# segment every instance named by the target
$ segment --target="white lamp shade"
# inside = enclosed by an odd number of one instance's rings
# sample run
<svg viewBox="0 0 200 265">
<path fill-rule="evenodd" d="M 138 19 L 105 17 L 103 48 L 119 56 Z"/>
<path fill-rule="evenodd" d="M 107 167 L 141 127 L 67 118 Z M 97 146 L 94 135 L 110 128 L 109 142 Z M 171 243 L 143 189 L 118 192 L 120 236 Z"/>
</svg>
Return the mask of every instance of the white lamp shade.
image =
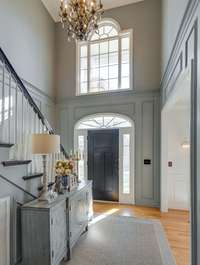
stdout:
<svg viewBox="0 0 200 265">
<path fill-rule="evenodd" d="M 56 135 L 42 134 L 33 134 L 32 137 L 32 153 L 35 154 L 45 154 L 60 153 L 60 136 Z"/>
</svg>

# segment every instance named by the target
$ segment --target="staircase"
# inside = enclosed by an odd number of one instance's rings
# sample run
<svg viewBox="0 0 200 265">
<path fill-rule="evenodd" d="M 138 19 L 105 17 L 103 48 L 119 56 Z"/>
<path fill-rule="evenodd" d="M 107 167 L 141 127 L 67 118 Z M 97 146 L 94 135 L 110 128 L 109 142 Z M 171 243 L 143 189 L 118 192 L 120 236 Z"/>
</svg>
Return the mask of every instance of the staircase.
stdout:
<svg viewBox="0 0 200 265">
<path fill-rule="evenodd" d="M 23 83 L 17 74 L 1 48 L 0 49 L 0 198 L 10 196 L 12 201 L 11 217 L 12 235 L 11 242 L 13 242 L 11 249 L 11 264 L 17 264 L 21 257 L 20 242 L 20 229 L 19 206 L 25 202 L 37 198 L 41 189 L 42 181 L 42 160 L 40 156 L 31 155 L 31 135 L 34 133 L 45 133 L 54 134 L 54 132 L 47 120 L 41 112 Z M 61 153 L 59 154 L 49 155 L 47 161 L 48 180 L 50 184 L 55 181 L 55 173 L 54 168 L 56 160 L 68 158 L 67 154 L 61 144 Z"/>
</svg>

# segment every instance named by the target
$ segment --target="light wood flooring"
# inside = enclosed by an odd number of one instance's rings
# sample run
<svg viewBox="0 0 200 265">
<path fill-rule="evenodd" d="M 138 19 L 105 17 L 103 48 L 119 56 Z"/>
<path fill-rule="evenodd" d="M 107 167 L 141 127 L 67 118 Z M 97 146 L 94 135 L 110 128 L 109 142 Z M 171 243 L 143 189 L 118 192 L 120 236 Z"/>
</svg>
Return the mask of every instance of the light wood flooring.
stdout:
<svg viewBox="0 0 200 265">
<path fill-rule="evenodd" d="M 104 214 L 108 213 L 110 214 L 124 216 L 130 216 L 151 219 L 155 219 L 160 220 L 164 228 L 171 248 L 176 259 L 177 265 L 190 265 L 189 259 L 190 255 L 190 232 L 189 213 L 185 211 L 170 210 L 168 213 L 162 213 L 158 210 L 160 209 L 143 207 L 128 205 L 106 203 L 94 202 L 94 212 Z"/>
</svg>

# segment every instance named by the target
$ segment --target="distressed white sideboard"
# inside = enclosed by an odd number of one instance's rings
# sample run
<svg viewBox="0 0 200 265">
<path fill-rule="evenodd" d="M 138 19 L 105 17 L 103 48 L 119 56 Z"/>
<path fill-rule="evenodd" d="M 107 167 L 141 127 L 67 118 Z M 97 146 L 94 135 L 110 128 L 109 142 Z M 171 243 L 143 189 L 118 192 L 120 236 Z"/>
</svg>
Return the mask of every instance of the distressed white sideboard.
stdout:
<svg viewBox="0 0 200 265">
<path fill-rule="evenodd" d="M 37 200 L 27 204 L 22 207 L 22 251 L 23 265 L 59 265 L 63 258 L 70 259 L 72 249 L 82 233 L 88 230 L 88 222 L 92 215 L 92 182 L 79 184 L 79 188 L 71 192 L 67 192 L 63 195 L 61 195 L 52 203 L 42 202 Z"/>
</svg>

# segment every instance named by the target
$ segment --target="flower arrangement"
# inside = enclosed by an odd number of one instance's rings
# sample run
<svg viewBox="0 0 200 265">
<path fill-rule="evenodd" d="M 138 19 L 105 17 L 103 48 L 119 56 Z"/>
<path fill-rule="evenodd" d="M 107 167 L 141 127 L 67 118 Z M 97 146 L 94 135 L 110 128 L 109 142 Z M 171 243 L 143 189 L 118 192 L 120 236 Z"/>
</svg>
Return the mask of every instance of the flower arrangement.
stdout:
<svg viewBox="0 0 200 265">
<path fill-rule="evenodd" d="M 74 173 L 74 168 L 75 166 L 73 160 L 64 160 L 62 161 L 60 160 L 56 162 L 55 170 L 57 175 L 60 176 L 66 176 L 70 175 Z"/>
</svg>

